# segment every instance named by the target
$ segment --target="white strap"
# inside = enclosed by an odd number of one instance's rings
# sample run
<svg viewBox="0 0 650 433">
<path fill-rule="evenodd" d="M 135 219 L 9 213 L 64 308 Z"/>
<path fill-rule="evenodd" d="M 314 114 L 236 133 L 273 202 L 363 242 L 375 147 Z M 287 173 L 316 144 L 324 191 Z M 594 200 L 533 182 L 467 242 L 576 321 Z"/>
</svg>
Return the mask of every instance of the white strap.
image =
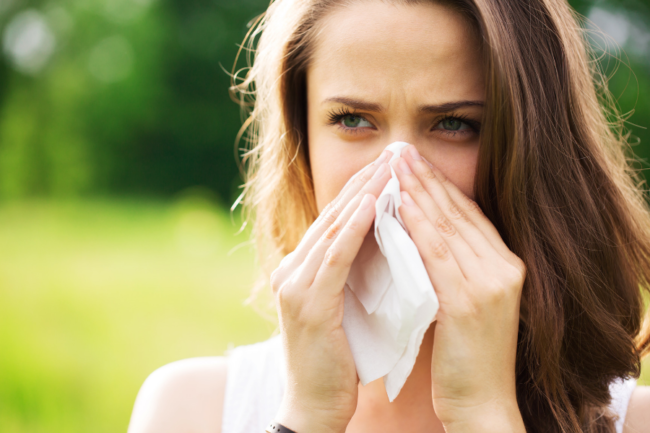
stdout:
<svg viewBox="0 0 650 433">
<path fill-rule="evenodd" d="M 228 369 L 222 418 L 222 433 L 257 433 L 264 432 L 268 424 L 275 416 L 279 408 L 284 391 L 284 362 L 280 335 L 268 340 L 250 345 L 237 347 L 228 351 Z"/>
<path fill-rule="evenodd" d="M 610 387 L 611 402 L 609 407 L 618 417 L 615 423 L 617 433 L 623 433 L 623 426 L 630 398 L 637 384 L 637 380 L 633 378 L 625 380 L 618 379 L 611 383 L 609 389 Z"/>
</svg>

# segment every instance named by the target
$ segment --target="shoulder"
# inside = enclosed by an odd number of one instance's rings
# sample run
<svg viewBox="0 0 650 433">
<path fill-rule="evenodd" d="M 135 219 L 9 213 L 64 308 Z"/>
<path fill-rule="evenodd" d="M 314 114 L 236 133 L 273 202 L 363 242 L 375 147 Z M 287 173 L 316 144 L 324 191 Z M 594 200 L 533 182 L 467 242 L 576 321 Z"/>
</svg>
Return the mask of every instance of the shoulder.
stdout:
<svg viewBox="0 0 650 433">
<path fill-rule="evenodd" d="M 129 427 L 128 433 L 174 433 L 190 431 L 200 433 L 205 432 L 220 433 L 227 371 L 227 357 L 201 357 L 186 359 L 168 364 L 156 370 L 146 379 L 139 392 L 135 403 Z"/>
<path fill-rule="evenodd" d="M 629 404 L 625 419 L 623 433 L 650 433 L 650 387 L 646 386 L 637 386 L 634 390 L 630 398 Z"/>
</svg>

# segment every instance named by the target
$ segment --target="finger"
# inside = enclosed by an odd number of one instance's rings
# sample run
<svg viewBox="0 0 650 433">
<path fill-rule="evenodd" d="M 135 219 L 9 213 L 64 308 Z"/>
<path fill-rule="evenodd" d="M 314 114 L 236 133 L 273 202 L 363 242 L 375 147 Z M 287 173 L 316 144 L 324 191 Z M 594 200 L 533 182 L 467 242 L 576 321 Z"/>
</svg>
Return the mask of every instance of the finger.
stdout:
<svg viewBox="0 0 650 433">
<path fill-rule="evenodd" d="M 290 274 L 306 259 L 307 255 L 314 245 L 327 229 L 335 222 L 352 198 L 369 192 L 377 197 L 390 177 L 390 173 L 386 165 L 380 170 L 392 153 L 385 150 L 378 159 L 354 175 L 346 184 L 337 197 L 323 209 L 319 216 L 311 225 L 296 248 L 292 253 L 286 264 L 277 276 L 281 280 Z"/>
<path fill-rule="evenodd" d="M 452 199 L 440 180 L 424 161 L 410 161 L 411 165 L 402 157 L 395 161 L 399 172 L 398 176 L 403 189 L 409 192 L 414 200 L 423 211 L 433 222 L 443 215 L 450 221 L 477 256 L 487 258 L 493 258 L 497 252 L 479 228 L 475 226 L 464 210 Z"/>
<path fill-rule="evenodd" d="M 319 269 L 327 251 L 339 235 L 342 230 L 353 216 L 365 196 L 370 195 L 374 197 L 379 195 L 383 187 L 383 183 L 374 182 L 384 176 L 389 178 L 389 172 L 388 164 L 384 163 L 376 173 L 377 177 L 367 184 L 368 188 L 364 188 L 348 202 L 346 206 L 339 216 L 323 233 L 308 253 L 303 261 L 299 266 L 299 277 L 297 277 L 300 287 L 307 287 L 311 285 Z M 374 207 L 370 210 L 374 213 Z M 383 175 L 380 170 L 383 170 Z"/>
<path fill-rule="evenodd" d="M 454 200 L 464 211 L 468 217 L 483 233 L 495 250 L 505 259 L 513 265 L 520 265 L 521 260 L 506 245 L 497 229 L 485 215 L 478 204 L 466 195 L 454 184 L 434 165 L 425 158 L 421 157 L 425 163 L 440 180 L 441 184 L 446 188 L 449 194 Z M 406 158 L 411 162 L 412 158 L 410 155 Z"/>
<path fill-rule="evenodd" d="M 357 191 L 350 189 L 357 193 L 350 199 L 339 201 L 339 205 L 333 207 L 319 223 L 314 223 L 303 237 L 297 248 L 283 259 L 282 264 L 273 273 L 271 277 L 271 287 L 280 287 L 294 272 L 300 280 L 299 287 L 308 287 L 313 280 L 327 248 L 333 241 L 341 227 L 346 223 L 365 194 L 369 193 L 378 196 L 390 177 L 390 172 L 387 164 L 383 162 L 374 172 L 371 179 Z M 340 211 L 339 206 L 344 206 Z"/>
<path fill-rule="evenodd" d="M 400 157 L 394 161 L 394 165 L 396 173 L 400 182 L 400 188 L 405 192 L 416 194 L 417 198 L 416 202 L 418 207 L 441 236 L 447 244 L 452 253 L 456 259 L 461 270 L 466 277 L 470 276 L 479 269 L 479 258 L 474 250 L 458 230 L 455 224 L 458 221 L 452 221 L 447 217 L 442 209 L 430 195 L 412 172 L 404 159 Z M 408 199 L 411 200 L 411 195 L 407 194 Z"/>
<path fill-rule="evenodd" d="M 351 199 L 359 194 L 370 193 L 370 190 L 375 190 L 377 184 L 385 183 L 389 179 L 388 172 L 381 173 L 377 178 L 375 175 L 382 166 L 384 162 L 388 161 L 392 153 L 389 151 L 384 151 L 377 160 L 370 164 L 350 178 L 336 198 L 326 206 L 304 235 L 302 240 L 298 247 L 294 258 L 298 263 L 305 259 L 306 255 L 327 228 L 334 222 Z"/>
<path fill-rule="evenodd" d="M 408 192 L 401 191 L 402 202 L 399 211 L 421 256 L 432 283 L 436 291 L 459 287 L 458 283 L 464 280 L 464 275 L 448 244 L 441 234 L 434 227 L 427 216 L 411 198 Z"/>
<path fill-rule="evenodd" d="M 376 197 L 370 194 L 366 194 L 361 202 L 332 244 L 326 251 L 311 287 L 316 289 L 317 293 L 337 296 L 342 291 L 349 274 L 350 269 L 371 226 L 375 216 L 374 205 L 376 201 Z"/>
</svg>

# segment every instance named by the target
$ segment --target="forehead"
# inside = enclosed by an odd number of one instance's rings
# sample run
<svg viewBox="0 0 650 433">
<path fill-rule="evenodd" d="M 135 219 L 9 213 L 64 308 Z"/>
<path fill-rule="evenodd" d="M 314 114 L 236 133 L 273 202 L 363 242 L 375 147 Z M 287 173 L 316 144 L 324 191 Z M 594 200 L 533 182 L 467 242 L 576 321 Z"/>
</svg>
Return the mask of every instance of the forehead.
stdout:
<svg viewBox="0 0 650 433">
<path fill-rule="evenodd" d="M 425 99 L 431 103 L 459 98 L 479 99 L 483 97 L 483 70 L 478 38 L 465 17 L 450 8 L 435 3 L 405 4 L 368 0 L 360 0 L 344 6 L 339 6 L 330 12 L 319 22 L 313 53 L 308 71 L 308 82 L 310 86 L 317 85 L 320 94 L 344 93 L 370 97 L 379 93 L 385 96 L 399 95 L 410 98 Z"/>
</svg>

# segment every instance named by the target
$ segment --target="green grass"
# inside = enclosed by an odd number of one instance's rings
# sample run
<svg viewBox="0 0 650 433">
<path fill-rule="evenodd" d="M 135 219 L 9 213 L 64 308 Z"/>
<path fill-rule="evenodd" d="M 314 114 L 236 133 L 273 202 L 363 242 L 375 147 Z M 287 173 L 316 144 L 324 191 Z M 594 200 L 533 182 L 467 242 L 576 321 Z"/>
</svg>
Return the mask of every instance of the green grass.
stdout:
<svg viewBox="0 0 650 433">
<path fill-rule="evenodd" d="M 245 344 L 268 338 L 274 327 L 244 304 L 253 280 L 253 256 L 249 247 L 239 248 L 229 256 L 228 251 L 246 240 L 247 232 L 234 237 L 239 226 L 231 223 L 229 215 L 204 201 L 185 199 L 173 204 L 100 201 L 68 204 L 39 202 L 11 205 L 0 209 L 0 422 L 2 433 L 25 432 L 125 432 L 137 391 L 148 374 L 158 367 L 174 360 L 196 356 L 222 355 L 229 345 Z"/>
<path fill-rule="evenodd" d="M 247 240 L 247 232 L 234 236 L 240 225 L 232 223 L 228 212 L 197 196 L 186 196 L 172 203 L 127 201 L 33 202 L 3 205 L 0 212 L 0 433 L 125 432 L 137 391 L 148 374 L 166 363 L 187 357 L 222 355 L 229 345 L 247 344 L 268 338 L 275 327 L 243 304 L 253 283 L 254 262 L 251 248 L 245 247 L 230 251 Z M 650 368 L 645 368 L 642 383 L 650 384 Z"/>
</svg>

